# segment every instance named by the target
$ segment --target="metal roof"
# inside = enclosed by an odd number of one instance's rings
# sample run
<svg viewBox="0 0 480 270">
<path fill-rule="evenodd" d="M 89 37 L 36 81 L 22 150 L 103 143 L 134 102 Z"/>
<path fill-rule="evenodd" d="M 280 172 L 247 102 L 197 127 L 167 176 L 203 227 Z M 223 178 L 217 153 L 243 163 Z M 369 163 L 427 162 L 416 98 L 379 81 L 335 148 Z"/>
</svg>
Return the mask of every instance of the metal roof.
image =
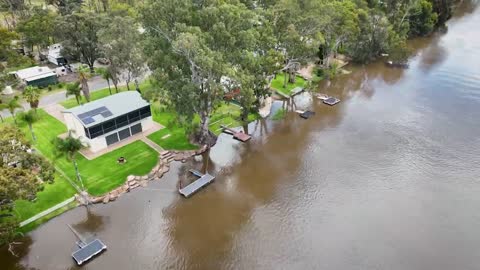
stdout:
<svg viewBox="0 0 480 270">
<path fill-rule="evenodd" d="M 30 81 L 48 77 L 55 76 L 57 76 L 56 75 L 53 70 L 47 67 L 34 66 L 29 68 L 24 69 L 13 72 L 10 73 L 12 74 L 16 74 L 18 78 L 22 79 L 23 80 Z"/>
<path fill-rule="evenodd" d="M 71 113 L 87 128 L 109 120 L 147 106 L 150 104 L 143 99 L 138 91 L 126 91 L 100 99 L 63 111 L 63 113 Z"/>
</svg>

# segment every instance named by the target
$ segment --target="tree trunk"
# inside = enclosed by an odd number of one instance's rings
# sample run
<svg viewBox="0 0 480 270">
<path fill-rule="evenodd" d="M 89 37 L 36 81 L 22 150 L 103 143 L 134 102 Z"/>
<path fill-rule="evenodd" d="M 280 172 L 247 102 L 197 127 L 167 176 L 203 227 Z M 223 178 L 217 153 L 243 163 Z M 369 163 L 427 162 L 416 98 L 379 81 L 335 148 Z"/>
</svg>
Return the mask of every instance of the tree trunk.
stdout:
<svg viewBox="0 0 480 270">
<path fill-rule="evenodd" d="M 36 142 L 36 137 L 31 123 L 28 123 L 29 129 L 31 133 L 33 141 Z"/>
<path fill-rule="evenodd" d="M 130 81 L 128 79 L 126 82 L 127 90 L 130 91 L 130 89 L 129 85 Z"/>
<path fill-rule="evenodd" d="M 82 191 L 85 191 L 85 186 L 84 188 L 83 182 L 81 178 L 81 176 L 79 172 L 78 166 L 76 161 L 75 158 L 72 158 L 72 160 L 74 167 L 76 175 L 77 181 L 80 183 Z"/>
<path fill-rule="evenodd" d="M 114 86 L 116 93 L 119 93 L 118 84 L 118 80 L 112 77 L 112 82 Z"/>
<path fill-rule="evenodd" d="M 134 82 L 136 89 L 137 92 L 142 93 L 140 92 L 139 83 L 137 79 L 136 79 L 135 78 Z"/>
<path fill-rule="evenodd" d="M 90 93 L 88 83 L 88 81 L 84 79 L 82 81 L 82 91 L 84 95 L 86 100 L 88 101 L 86 102 L 90 102 Z"/>
<path fill-rule="evenodd" d="M 1 113 L 1 110 L 0 113 L 0 119 L 2 123 L 4 123 L 4 119 Z"/>
<path fill-rule="evenodd" d="M 12 115 L 14 120 L 14 123 L 17 124 L 16 117 L 15 116 L 15 112 L 11 112 Z"/>
<path fill-rule="evenodd" d="M 110 81 L 107 77 L 107 82 L 109 90 L 110 95 L 112 95 L 112 92 L 110 84 Z"/>
<path fill-rule="evenodd" d="M 295 72 L 290 71 L 289 74 L 289 82 L 293 84 L 295 84 L 296 80 L 296 76 Z"/>
<path fill-rule="evenodd" d="M 75 95 L 76 100 L 78 105 L 80 105 L 80 100 L 78 95 Z"/>
<path fill-rule="evenodd" d="M 90 63 L 92 64 L 88 64 L 90 71 L 91 74 L 94 74 L 95 72 L 94 67 L 94 63 Z"/>
<path fill-rule="evenodd" d="M 101 0 L 103 8 L 103 11 L 106 12 L 107 12 L 108 8 L 108 0 Z"/>
<path fill-rule="evenodd" d="M 209 148 L 215 145 L 217 138 L 214 134 L 210 132 L 209 128 L 210 118 L 206 112 L 201 112 L 203 113 L 200 113 L 201 120 L 200 129 L 198 136 L 198 142 L 203 145 L 207 145 L 208 147 Z"/>
<path fill-rule="evenodd" d="M 285 69 L 284 74 L 284 86 L 282 87 L 286 88 L 287 87 L 288 77 L 288 73 Z"/>
</svg>

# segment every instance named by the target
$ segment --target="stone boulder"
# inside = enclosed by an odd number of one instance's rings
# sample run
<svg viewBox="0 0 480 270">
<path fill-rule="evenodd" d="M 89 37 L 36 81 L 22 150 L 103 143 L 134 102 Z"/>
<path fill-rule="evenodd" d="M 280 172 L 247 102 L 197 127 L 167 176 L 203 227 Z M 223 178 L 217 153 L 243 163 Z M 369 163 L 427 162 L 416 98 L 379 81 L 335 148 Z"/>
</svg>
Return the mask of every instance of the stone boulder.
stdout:
<svg viewBox="0 0 480 270">
<path fill-rule="evenodd" d="M 105 204 L 109 202 L 110 201 L 110 197 L 111 196 L 107 195 L 103 198 L 103 203 Z"/>
</svg>

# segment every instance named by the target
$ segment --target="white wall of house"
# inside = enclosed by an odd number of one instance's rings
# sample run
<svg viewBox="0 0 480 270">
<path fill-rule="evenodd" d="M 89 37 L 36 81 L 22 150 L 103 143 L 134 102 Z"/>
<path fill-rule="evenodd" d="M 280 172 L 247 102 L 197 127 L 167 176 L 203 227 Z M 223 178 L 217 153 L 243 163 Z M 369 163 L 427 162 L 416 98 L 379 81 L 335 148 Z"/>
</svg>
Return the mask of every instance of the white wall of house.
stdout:
<svg viewBox="0 0 480 270">
<path fill-rule="evenodd" d="M 70 130 L 74 131 L 71 135 L 77 138 L 81 137 L 85 137 L 85 131 L 83 126 L 79 120 L 74 116 L 70 113 L 63 113 L 64 117 L 67 128 L 70 132 Z"/>
<path fill-rule="evenodd" d="M 97 152 L 107 148 L 108 147 L 106 141 L 105 137 L 111 134 L 115 133 L 116 132 L 112 132 L 105 135 L 100 136 L 93 139 L 89 139 L 87 138 L 90 151 L 95 152 Z"/>
<path fill-rule="evenodd" d="M 152 117 L 151 116 L 143 119 L 142 119 L 141 123 L 142 125 L 142 130 L 145 131 L 150 129 L 153 128 L 154 125 Z"/>
<path fill-rule="evenodd" d="M 90 141 L 86 136 L 84 127 L 78 119 L 70 113 L 65 113 L 63 114 L 68 131 L 73 131 L 72 133 L 72 137 L 80 139 L 85 145 L 89 145 Z"/>
<path fill-rule="evenodd" d="M 85 132 L 83 125 L 81 123 L 76 117 L 69 113 L 64 113 L 64 117 L 68 130 L 76 131 L 72 135 L 73 137 L 78 138 L 93 152 L 98 152 L 107 148 L 108 146 L 105 138 L 108 136 L 128 127 L 138 124 L 138 122 L 121 128 L 121 129 L 113 131 L 98 137 L 91 139 L 87 138 Z M 140 122 L 142 126 L 142 130 L 143 132 L 152 128 L 154 125 L 152 117 L 148 117 L 141 120 Z"/>
</svg>

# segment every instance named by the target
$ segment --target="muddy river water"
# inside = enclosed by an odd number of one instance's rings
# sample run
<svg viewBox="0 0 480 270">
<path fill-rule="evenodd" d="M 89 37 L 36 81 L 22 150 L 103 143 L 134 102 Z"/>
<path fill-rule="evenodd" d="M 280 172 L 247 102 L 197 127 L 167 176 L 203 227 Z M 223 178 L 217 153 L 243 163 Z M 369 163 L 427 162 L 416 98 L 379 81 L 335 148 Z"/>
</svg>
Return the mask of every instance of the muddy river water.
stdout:
<svg viewBox="0 0 480 270">
<path fill-rule="evenodd" d="M 91 207 L 89 211 L 79 207 L 53 219 L 28 235 L 17 248 L 18 258 L 11 256 L 3 248 L 0 253 L 0 269 L 78 269 L 70 255 L 74 248 L 75 237 L 66 225 L 71 224 L 84 235 L 96 235 L 108 245 L 107 251 L 81 268 L 86 269 L 341 269 L 463 269 L 479 269 L 480 233 L 480 10 L 471 5 L 463 5 L 448 25 L 448 30 L 429 38 L 411 41 L 415 53 L 409 69 L 391 69 L 380 62 L 364 66 L 348 66 L 353 74 L 340 76 L 333 81 L 321 83 L 320 91 L 340 98 L 342 102 L 334 107 L 325 106 L 305 93 L 289 103 L 276 102 L 273 108 L 313 109 L 317 114 L 309 120 L 303 120 L 292 112 L 282 121 L 263 120 L 250 124 L 249 129 L 255 138 L 244 145 L 234 141 L 224 134 L 209 154 L 183 164 L 174 162 L 171 172 L 161 180 L 123 196 L 113 203 Z M 214 183 L 190 199 L 182 199 L 176 191 L 177 181 L 184 181 L 189 168 L 206 169 L 217 177 Z"/>
</svg>

